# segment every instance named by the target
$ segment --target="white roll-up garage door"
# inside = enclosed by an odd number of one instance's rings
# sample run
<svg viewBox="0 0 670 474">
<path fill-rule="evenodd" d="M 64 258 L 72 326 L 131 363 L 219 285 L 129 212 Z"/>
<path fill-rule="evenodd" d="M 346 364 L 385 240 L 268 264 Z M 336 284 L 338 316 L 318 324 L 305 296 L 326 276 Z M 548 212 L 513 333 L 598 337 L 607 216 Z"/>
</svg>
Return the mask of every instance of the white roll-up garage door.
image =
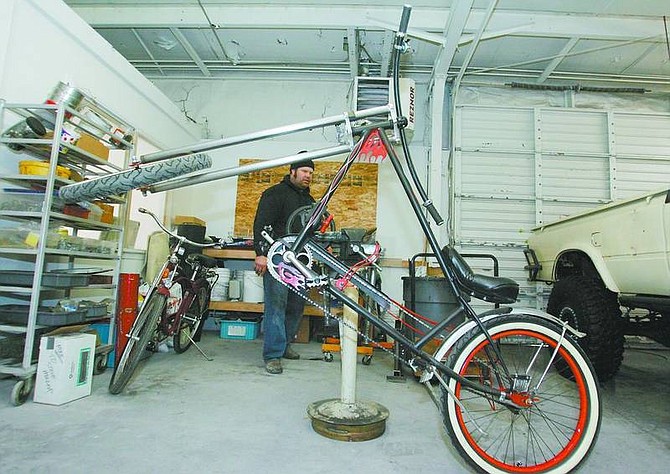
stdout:
<svg viewBox="0 0 670 474">
<path fill-rule="evenodd" d="M 670 114 L 639 113 L 554 107 L 505 107 L 474 105 L 456 106 L 454 120 L 451 200 L 452 204 L 452 230 L 456 245 L 463 252 L 495 255 L 500 263 L 500 274 L 514 279 L 521 284 L 520 305 L 544 308 L 549 289 L 545 285 L 528 282 L 523 253 L 530 230 L 534 227 L 615 200 L 623 199 L 670 184 Z M 470 262 L 479 271 L 491 271 L 491 265 L 484 260 L 475 259 Z"/>
</svg>

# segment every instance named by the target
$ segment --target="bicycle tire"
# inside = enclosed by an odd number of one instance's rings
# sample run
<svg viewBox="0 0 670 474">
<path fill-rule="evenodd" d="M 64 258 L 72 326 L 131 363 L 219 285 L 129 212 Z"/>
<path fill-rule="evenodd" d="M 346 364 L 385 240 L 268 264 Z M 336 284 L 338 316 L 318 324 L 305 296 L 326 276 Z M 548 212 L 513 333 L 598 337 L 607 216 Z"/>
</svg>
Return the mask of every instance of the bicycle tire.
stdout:
<svg viewBox="0 0 670 474">
<path fill-rule="evenodd" d="M 209 155 L 200 153 L 145 165 L 73 184 L 64 186 L 59 189 L 59 197 L 68 203 L 94 200 L 125 193 L 133 189 L 147 186 L 186 174 L 211 167 L 212 161 Z"/>
<path fill-rule="evenodd" d="M 582 463 L 590 453 L 599 433 L 601 418 L 601 403 L 595 373 L 586 355 L 577 342 L 567 335 L 561 339 L 562 328 L 550 322 L 531 315 L 508 315 L 484 323 L 510 371 L 529 372 L 531 388 L 541 379 L 537 391 L 520 392 L 519 400 L 528 402 L 524 408 L 513 410 L 498 404 L 497 400 L 468 391 L 456 378 L 449 379 L 448 385 L 468 411 L 463 410 L 446 391 L 442 388 L 442 405 L 445 425 L 454 445 L 467 461 L 480 471 L 490 473 L 569 472 Z M 457 373 L 495 387 L 510 385 L 498 382 L 506 377 L 492 362 L 489 342 L 478 328 L 465 334 L 456 344 L 447 362 Z M 571 371 L 573 379 L 559 373 L 558 364 Z M 550 359 L 559 340 L 561 344 L 554 360 Z"/>
<path fill-rule="evenodd" d="M 137 317 L 125 347 L 111 377 L 109 387 L 109 392 L 113 394 L 117 394 L 121 393 L 128 383 L 133 375 L 152 337 L 154 336 L 159 318 L 165 309 L 167 298 L 155 290 L 148 298 Z"/>
<path fill-rule="evenodd" d="M 182 353 L 189 349 L 192 345 L 192 339 L 195 338 L 202 325 L 204 324 L 203 315 L 208 310 L 210 295 L 208 287 L 201 287 L 198 291 L 197 295 L 193 300 L 190 306 L 182 318 L 180 328 L 173 337 L 173 348 L 176 353 Z"/>
</svg>

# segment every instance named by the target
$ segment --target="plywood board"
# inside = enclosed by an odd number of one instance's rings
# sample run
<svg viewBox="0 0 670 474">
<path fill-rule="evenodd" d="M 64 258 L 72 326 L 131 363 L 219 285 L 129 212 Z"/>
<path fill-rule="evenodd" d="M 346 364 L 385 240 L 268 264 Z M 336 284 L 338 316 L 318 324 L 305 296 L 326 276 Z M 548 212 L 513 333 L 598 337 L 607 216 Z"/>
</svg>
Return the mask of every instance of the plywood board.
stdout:
<svg viewBox="0 0 670 474">
<path fill-rule="evenodd" d="M 336 228 L 363 228 L 368 230 L 376 228 L 378 168 L 377 163 L 354 163 L 330 202 L 327 209 L 334 217 Z M 264 190 L 281 181 L 288 172 L 289 166 L 281 166 L 238 176 L 234 232 L 236 237 L 251 237 L 253 232 L 253 223 L 259 199 Z M 341 165 L 341 162 L 327 161 L 316 161 L 310 194 L 319 201 Z M 240 166 L 261 161 L 256 159 L 240 159 Z"/>
</svg>

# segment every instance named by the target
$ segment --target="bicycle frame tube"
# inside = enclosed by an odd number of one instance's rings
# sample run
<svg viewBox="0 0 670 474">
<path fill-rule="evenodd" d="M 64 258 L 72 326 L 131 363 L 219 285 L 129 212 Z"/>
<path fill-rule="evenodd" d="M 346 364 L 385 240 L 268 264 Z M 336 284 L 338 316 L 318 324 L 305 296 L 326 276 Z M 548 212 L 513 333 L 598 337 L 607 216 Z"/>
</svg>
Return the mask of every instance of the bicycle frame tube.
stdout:
<svg viewBox="0 0 670 474">
<path fill-rule="evenodd" d="M 513 403 L 508 403 L 504 398 L 504 392 L 472 381 L 462 376 L 446 365 L 429 354 L 424 352 L 412 341 L 407 338 L 388 323 L 382 319 L 377 317 L 332 284 L 329 284 L 329 291 L 350 308 L 359 314 L 376 327 L 392 337 L 406 346 L 408 350 L 418 357 L 424 360 L 434 367 L 445 373 L 451 378 L 458 379 L 462 385 L 469 388 L 478 393 L 494 397 L 500 404 L 509 404 L 513 407 Z M 382 296 L 384 294 L 373 288 L 374 292 Z"/>
<path fill-rule="evenodd" d="M 477 392 L 495 397 L 502 401 L 501 391 L 488 387 L 465 378 L 432 356 L 422 351 L 421 347 L 431 340 L 432 336 L 440 332 L 450 321 L 455 315 L 451 316 L 434 327 L 418 344 L 408 338 L 387 322 L 371 313 L 357 302 L 347 296 L 330 282 L 329 291 L 345 304 L 379 329 L 407 347 L 409 351 L 445 373 L 450 377 L 458 379 L 462 384 Z M 308 240 L 303 246 L 310 250 L 317 260 L 323 263 L 331 269 L 342 275 L 346 273 L 349 267 L 337 259 L 320 246 L 312 243 Z M 391 303 L 390 299 L 382 292 L 377 289 L 371 284 L 359 276 L 354 274 L 350 281 L 361 291 L 372 298 L 381 305 L 384 310 L 388 309 Z M 460 297 L 462 310 L 468 309 L 473 313 L 472 309 Z M 327 201 L 337 187 L 335 184 L 333 191 L 329 189 L 324 198 Z M 301 234 L 306 234 L 306 229 L 310 229 L 308 224 L 303 230 Z M 316 212 L 312 215 L 319 216 Z M 346 166 L 345 162 L 342 167 Z"/>
<path fill-rule="evenodd" d="M 146 154 L 139 157 L 140 163 L 149 163 L 157 161 L 221 148 L 289 134 L 333 125 L 347 124 L 351 121 L 381 115 L 388 115 L 392 110 L 391 104 L 343 114 L 275 128 L 233 137 L 208 141 L 194 144 L 184 147 Z"/>
<path fill-rule="evenodd" d="M 397 176 L 399 179 L 417 219 L 430 246 L 434 253 L 439 265 L 449 284 L 456 299 L 468 318 L 474 320 L 480 329 L 485 335 L 498 360 L 502 361 L 502 367 L 506 375 L 510 376 L 508 369 L 501 355 L 486 329 L 478 316 L 462 295 L 456 282 L 456 278 L 450 266 L 448 266 L 435 235 L 430 227 L 428 220 L 421 210 L 420 205 L 407 178 L 404 173 L 399 159 L 384 133 L 379 133 L 380 137 L 386 149 Z"/>
<path fill-rule="evenodd" d="M 206 278 L 206 274 L 201 274 L 203 268 L 196 263 L 192 265 L 186 261 L 186 255 L 178 257 L 180 261 L 175 267 L 175 275 L 170 286 L 181 285 L 182 289 L 182 299 L 176 312 L 168 318 L 166 314 L 162 314 L 160 325 L 163 331 L 166 336 L 172 336 L 179 330 L 183 316 L 187 313 L 193 302 L 198 295 L 199 290 L 210 285 Z M 163 289 L 168 298 L 170 295 L 170 290 L 164 287 L 162 283 L 158 286 Z M 177 254 L 181 246 L 178 242 L 175 247 L 172 255 Z M 190 277 L 186 276 L 186 267 L 192 272 Z"/>
<path fill-rule="evenodd" d="M 196 296 L 198 291 L 203 285 L 195 285 L 200 281 L 198 280 L 193 281 L 190 279 L 180 275 L 173 281 L 173 285 L 177 284 L 182 285 L 182 299 L 176 312 L 169 317 L 164 313 L 161 318 L 160 324 L 161 328 L 166 336 L 174 335 L 181 325 L 181 319 L 191 306 Z"/>
</svg>

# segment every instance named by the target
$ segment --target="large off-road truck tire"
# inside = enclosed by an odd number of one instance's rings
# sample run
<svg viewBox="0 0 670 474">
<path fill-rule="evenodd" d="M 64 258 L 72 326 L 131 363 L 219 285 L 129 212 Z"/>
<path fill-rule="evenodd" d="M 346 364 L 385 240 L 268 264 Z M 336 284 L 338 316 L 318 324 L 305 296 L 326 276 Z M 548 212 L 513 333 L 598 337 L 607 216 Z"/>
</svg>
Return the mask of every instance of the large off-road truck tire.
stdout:
<svg viewBox="0 0 670 474">
<path fill-rule="evenodd" d="M 624 342 L 623 322 L 616 294 L 610 291 L 597 279 L 579 275 L 575 275 L 558 280 L 554 285 L 548 301 L 547 312 L 558 317 L 580 331 L 587 334 L 584 338 L 579 339 L 579 343 L 588 355 L 601 382 L 609 380 L 617 373 L 623 360 Z"/>
</svg>

